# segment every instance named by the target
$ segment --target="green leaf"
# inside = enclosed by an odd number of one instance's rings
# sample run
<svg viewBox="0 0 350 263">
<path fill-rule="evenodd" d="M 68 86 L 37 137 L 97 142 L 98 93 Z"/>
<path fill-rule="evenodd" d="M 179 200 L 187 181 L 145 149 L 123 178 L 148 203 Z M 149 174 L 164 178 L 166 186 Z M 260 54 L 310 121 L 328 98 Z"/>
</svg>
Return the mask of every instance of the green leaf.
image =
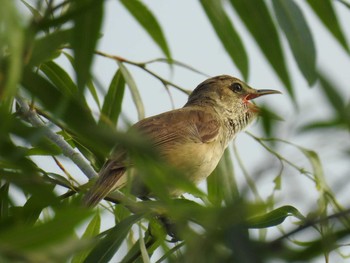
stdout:
<svg viewBox="0 0 350 263">
<path fill-rule="evenodd" d="M 0 221 L 8 217 L 9 213 L 9 207 L 10 203 L 9 196 L 9 185 L 11 185 L 7 182 L 6 182 L 2 184 L 0 188 Z"/>
<path fill-rule="evenodd" d="M 276 16 L 278 21 L 281 28 L 284 32 L 287 38 L 290 47 L 295 58 L 301 73 L 302 73 L 307 80 L 310 86 L 314 84 L 317 78 L 316 69 L 315 70 L 316 62 L 316 52 L 314 42 L 308 25 L 301 10 L 298 6 L 295 1 L 276 0 L 272 1 Z"/>
<path fill-rule="evenodd" d="M 114 255 L 117 252 L 128 233 L 133 224 L 134 224 L 141 219 L 141 215 L 132 215 L 125 219 L 109 230 L 107 235 L 100 241 L 87 257 L 84 262 L 87 263 L 97 263 L 108 262 Z"/>
<path fill-rule="evenodd" d="M 121 2 L 124 6 L 148 33 L 153 40 L 159 47 L 165 55 L 167 57 L 168 61 L 172 60 L 170 51 L 166 40 L 161 27 L 154 15 L 152 13 L 141 1 L 137 0 L 129 1 L 131 0 L 121 0 Z"/>
<path fill-rule="evenodd" d="M 29 10 L 33 16 L 34 20 L 38 20 L 42 19 L 42 16 L 39 11 L 25 1 L 24 0 L 20 0 Z"/>
<path fill-rule="evenodd" d="M 323 1 L 315 0 L 308 0 L 306 1 L 313 10 L 314 12 L 329 31 L 335 38 L 342 47 L 348 52 L 349 52 L 349 47 L 347 43 L 346 38 L 343 33 L 340 26 L 338 21 L 338 17 L 333 6 L 333 1 L 329 0 L 321 0 Z"/>
<path fill-rule="evenodd" d="M 138 113 L 138 119 L 140 120 L 145 118 L 145 114 L 144 107 L 141 96 L 139 92 L 136 84 L 133 78 L 128 70 L 122 63 L 118 61 L 118 65 L 123 77 L 129 88 L 134 102 Z"/>
<path fill-rule="evenodd" d="M 63 94 L 58 90 L 46 79 L 38 74 L 32 72 L 28 69 L 25 69 L 23 76 L 22 85 L 36 98 L 40 101 L 45 108 L 53 115 L 59 116 L 63 121 L 65 123 L 69 125 L 70 129 L 77 131 L 82 134 L 86 134 L 86 128 L 95 128 L 96 124 L 94 118 L 92 117 L 90 109 L 80 101 L 72 97 L 68 97 Z"/>
<path fill-rule="evenodd" d="M 16 94 L 22 71 L 23 63 L 24 37 L 24 31 L 22 27 L 21 18 L 14 1 L 5 0 L 7 1 L 2 1 L 0 11 L 0 87 L 0 100 L 5 102 L 6 107 L 10 109 L 13 99 L 15 92 Z"/>
<path fill-rule="evenodd" d="M 34 41 L 32 49 L 32 53 L 30 59 L 29 64 L 38 66 L 40 63 L 44 62 L 49 61 L 56 57 L 60 54 L 59 48 L 68 43 L 72 35 L 72 30 L 60 30 L 49 34 Z"/>
<path fill-rule="evenodd" d="M 80 222 L 90 214 L 87 210 L 76 207 L 72 207 L 59 210 L 56 211 L 54 218 L 44 223 L 32 226 L 24 225 L 14 225 L 12 228 L 4 229 L 0 232 L 0 247 L 6 247 L 11 250 L 16 251 L 32 250 L 60 242 L 66 238 L 70 238 L 76 226 Z"/>
<path fill-rule="evenodd" d="M 218 0 L 201 0 L 200 2 L 210 21 L 216 33 L 220 39 L 226 51 L 229 55 L 232 61 L 237 67 L 240 71 L 244 78 L 247 79 L 249 74 L 248 61 L 248 57 L 245 49 L 239 35 L 233 25 L 226 13 L 222 5 L 222 2 Z"/>
<path fill-rule="evenodd" d="M 338 116 L 343 116 L 345 107 L 345 102 L 344 104 L 343 96 L 334 86 L 334 81 L 327 79 L 326 75 L 321 73 L 322 74 L 319 74 L 320 83 L 324 93 L 325 93 L 325 98 L 327 99 L 329 103 L 338 114 Z"/>
<path fill-rule="evenodd" d="M 309 161 L 312 167 L 314 177 L 317 189 L 319 190 L 323 190 L 327 187 L 325 183 L 324 173 L 323 172 L 323 168 L 320 160 L 318 155 L 315 151 L 306 149 L 307 148 L 299 147 L 298 147 L 306 157 Z"/>
<path fill-rule="evenodd" d="M 65 96 L 80 98 L 83 97 L 78 95 L 78 89 L 77 87 L 71 78 L 65 70 L 63 69 L 57 64 L 55 62 L 49 61 L 50 62 L 43 63 L 40 67 L 40 69 L 52 82 Z"/>
<path fill-rule="evenodd" d="M 303 215 L 295 208 L 292 206 L 287 205 L 289 206 L 283 206 L 276 209 L 263 215 L 257 216 L 254 217 L 247 220 L 247 224 L 249 228 L 263 228 L 275 226 L 280 224 L 289 216 L 293 216 L 301 220 L 305 219 Z"/>
<path fill-rule="evenodd" d="M 235 180 L 235 175 L 234 171 L 233 162 L 229 149 L 226 149 L 218 165 L 213 172 L 207 179 L 208 198 L 210 202 L 219 206 L 222 204 L 222 201 L 226 201 L 226 203 L 231 203 L 239 198 L 239 191 L 237 187 L 237 184 Z"/>
<path fill-rule="evenodd" d="M 259 47 L 280 79 L 284 84 L 290 96 L 294 99 L 294 94 L 289 76 L 278 33 L 272 19 L 268 9 L 264 1 L 248 0 L 240 1 L 242 0 L 230 0 L 230 2 L 254 38 Z"/>
<path fill-rule="evenodd" d="M 139 245 L 142 257 L 142 261 L 145 263 L 150 263 L 150 257 L 149 255 L 146 247 L 144 237 L 143 239 L 142 226 L 140 222 L 139 223 Z"/>
<path fill-rule="evenodd" d="M 101 220 L 100 215 L 101 214 L 97 213 L 96 214 L 92 219 L 86 229 L 82 237 L 83 238 L 85 239 L 92 238 L 99 234 L 100 230 Z M 84 262 L 84 261 L 90 252 L 90 250 L 86 251 L 85 251 L 74 256 L 71 262 L 72 263 L 79 263 Z"/>
<path fill-rule="evenodd" d="M 111 124 L 114 128 L 117 123 L 121 109 L 125 88 L 125 81 L 123 76 L 120 71 L 121 70 L 117 70 L 112 80 L 108 89 L 108 91 L 104 99 L 104 102 L 102 107 L 101 116 L 99 122 L 99 123 L 108 121 L 108 124 Z"/>
<path fill-rule="evenodd" d="M 87 82 L 87 86 L 92 96 L 99 108 L 100 108 L 100 103 L 98 95 L 96 91 L 95 85 L 94 84 L 91 78 L 89 78 Z M 71 55 L 66 52 L 63 52 L 63 53 L 69 61 L 74 69 L 75 69 L 75 64 L 74 59 Z"/>
<path fill-rule="evenodd" d="M 73 32 L 72 45 L 74 53 L 76 68 L 75 66 L 76 71 L 77 81 L 79 91 L 83 93 L 87 81 L 90 77 L 90 68 L 94 54 L 95 49 L 99 36 L 102 23 L 103 13 L 103 0 L 77 0 L 73 3 L 77 9 L 84 7 L 73 19 L 74 23 Z"/>
</svg>

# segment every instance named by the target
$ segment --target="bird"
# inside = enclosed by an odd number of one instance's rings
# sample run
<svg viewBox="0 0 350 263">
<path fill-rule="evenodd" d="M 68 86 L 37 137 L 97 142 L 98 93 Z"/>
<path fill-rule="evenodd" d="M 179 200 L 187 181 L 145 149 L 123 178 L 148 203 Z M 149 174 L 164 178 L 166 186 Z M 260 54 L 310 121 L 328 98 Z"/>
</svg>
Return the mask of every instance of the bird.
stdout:
<svg viewBox="0 0 350 263">
<path fill-rule="evenodd" d="M 227 75 L 220 75 L 205 80 L 196 87 L 189 96 L 186 104 L 181 108 L 169 111 L 143 119 L 133 125 L 130 129 L 136 131 L 151 143 L 153 148 L 166 163 L 182 172 L 187 179 L 194 184 L 198 184 L 210 175 L 218 164 L 229 143 L 259 115 L 259 108 L 250 101 L 264 95 L 281 93 L 280 91 L 271 89 L 253 89 L 240 79 Z M 95 183 L 87 192 L 83 198 L 83 203 L 89 207 L 94 207 L 111 192 L 124 186 L 129 179 L 125 172 L 132 166 L 132 162 L 128 161 L 128 155 L 127 150 L 117 148 L 110 156 L 101 169 Z M 151 194 L 136 173 L 131 188 L 131 193 L 139 197 L 146 197 Z M 183 190 L 169 187 L 169 195 L 176 197 L 183 194 Z"/>
</svg>

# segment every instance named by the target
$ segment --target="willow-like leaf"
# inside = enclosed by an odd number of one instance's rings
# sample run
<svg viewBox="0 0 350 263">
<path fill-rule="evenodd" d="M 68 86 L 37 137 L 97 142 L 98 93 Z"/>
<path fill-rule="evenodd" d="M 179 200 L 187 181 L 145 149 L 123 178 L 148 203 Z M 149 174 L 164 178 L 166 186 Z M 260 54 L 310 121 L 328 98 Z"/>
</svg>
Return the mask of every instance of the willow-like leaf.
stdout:
<svg viewBox="0 0 350 263">
<path fill-rule="evenodd" d="M 346 38 L 343 33 L 338 20 L 338 17 L 333 6 L 333 1 L 329 0 L 321 0 L 323 1 L 315 0 L 308 0 L 306 1 L 320 20 L 343 48 L 348 52 L 350 51 L 347 43 Z"/>
<path fill-rule="evenodd" d="M 220 39 L 226 51 L 229 55 L 232 61 L 237 67 L 243 75 L 244 79 L 248 79 L 249 74 L 248 57 L 245 49 L 240 37 L 225 11 L 221 0 L 201 0 L 200 2 L 210 21 L 216 33 Z"/>
<path fill-rule="evenodd" d="M 244 1 L 238 0 L 230 0 L 230 2 L 251 34 L 254 38 L 257 44 L 278 76 L 284 84 L 290 96 L 294 99 L 294 94 L 291 83 L 289 74 L 288 73 L 286 63 L 282 49 L 281 43 L 275 26 L 266 4 L 265 1 L 245 0 Z"/>
<path fill-rule="evenodd" d="M 316 68 L 316 51 L 315 46 L 311 32 L 302 12 L 297 3 L 293 1 L 277 0 L 273 0 L 273 5 L 276 15 L 278 21 L 281 28 L 285 34 L 287 38 L 290 47 L 301 73 L 302 73 L 308 82 L 310 86 L 314 84 L 317 78 Z"/>
<path fill-rule="evenodd" d="M 126 0 L 121 0 L 121 2 L 124 6 L 132 15 L 146 31 L 149 35 L 162 51 L 170 62 L 172 61 L 170 50 L 168 46 L 167 42 L 162 30 L 161 26 L 158 22 L 156 18 L 153 14 L 141 1 L 137 0 L 132 1 Z"/>
</svg>

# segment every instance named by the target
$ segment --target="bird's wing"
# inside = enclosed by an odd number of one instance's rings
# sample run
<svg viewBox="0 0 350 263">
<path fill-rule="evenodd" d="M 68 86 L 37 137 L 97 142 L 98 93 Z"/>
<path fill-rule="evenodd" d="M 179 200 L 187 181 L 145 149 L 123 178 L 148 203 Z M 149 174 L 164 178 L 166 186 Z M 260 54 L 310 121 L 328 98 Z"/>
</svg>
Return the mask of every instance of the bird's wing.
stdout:
<svg viewBox="0 0 350 263">
<path fill-rule="evenodd" d="M 149 139 L 151 143 L 161 155 L 175 144 L 180 145 L 186 143 L 209 143 L 216 140 L 219 134 L 220 124 L 213 114 L 197 109 L 184 108 L 171 111 L 142 120 L 134 125 L 132 128 Z M 123 175 L 126 169 L 131 163 L 126 166 L 127 156 L 127 152 L 121 148 L 117 149 L 101 169 L 99 176 L 95 184 L 85 196 L 84 201 L 85 205 L 90 206 L 94 206 L 119 184 L 117 183 Z"/>
<path fill-rule="evenodd" d="M 188 142 L 201 143 L 208 143 L 216 140 L 219 134 L 220 124 L 213 114 L 199 109 L 181 108 L 183 109 L 174 110 L 142 120 L 134 125 L 133 128 L 143 135 L 147 137 L 156 148 L 166 146 L 168 144 Z"/>
</svg>

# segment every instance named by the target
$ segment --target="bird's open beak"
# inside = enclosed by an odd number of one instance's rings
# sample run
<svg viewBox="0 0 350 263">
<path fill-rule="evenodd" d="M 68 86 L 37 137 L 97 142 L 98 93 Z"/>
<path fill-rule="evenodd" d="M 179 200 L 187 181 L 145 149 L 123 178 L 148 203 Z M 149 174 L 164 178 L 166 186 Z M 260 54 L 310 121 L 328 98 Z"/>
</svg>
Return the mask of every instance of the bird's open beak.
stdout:
<svg viewBox="0 0 350 263">
<path fill-rule="evenodd" d="M 246 96 L 245 99 L 247 100 L 251 100 L 264 95 L 275 94 L 281 94 L 281 92 L 276 90 L 265 89 L 257 90 L 253 89 L 253 91 Z"/>
</svg>

